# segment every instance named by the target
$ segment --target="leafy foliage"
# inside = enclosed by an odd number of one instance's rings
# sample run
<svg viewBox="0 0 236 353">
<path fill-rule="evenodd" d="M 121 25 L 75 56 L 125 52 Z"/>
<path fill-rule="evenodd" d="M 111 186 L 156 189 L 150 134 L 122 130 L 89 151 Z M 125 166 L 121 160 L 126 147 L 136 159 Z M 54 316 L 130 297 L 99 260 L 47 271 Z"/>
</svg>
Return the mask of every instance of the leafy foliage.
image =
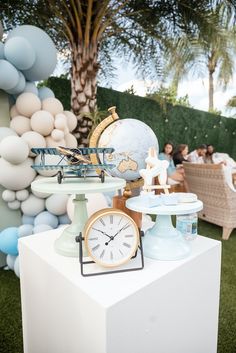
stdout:
<svg viewBox="0 0 236 353">
<path fill-rule="evenodd" d="M 214 3 L 223 1 L 203 0 L 192 0 L 191 2 L 184 0 L 156 0 L 88 0 L 84 1 L 66 0 L 59 1 L 53 0 L 2 0 L 0 4 L 0 19 L 3 23 L 5 30 L 9 30 L 13 27 L 20 24 L 33 24 L 47 31 L 63 54 L 65 58 L 70 58 L 75 46 L 88 47 L 96 41 L 98 45 L 99 57 L 102 64 L 102 74 L 111 74 L 113 65 L 111 59 L 112 55 L 125 56 L 134 63 L 141 73 L 146 76 L 155 73 L 161 74 L 163 63 L 161 52 L 164 46 L 168 46 L 172 37 L 177 38 L 184 33 L 192 37 L 197 30 L 209 31 L 215 28 L 210 11 Z"/>
<path fill-rule="evenodd" d="M 235 30 L 234 23 L 235 9 L 232 2 L 222 1 L 214 8 L 211 14 L 216 26 L 216 30 L 202 31 L 200 27 L 196 32 L 194 37 L 190 37 L 185 34 L 179 38 L 175 38 L 166 51 L 167 63 L 164 72 L 164 77 L 171 77 L 176 88 L 180 80 L 191 73 L 195 76 L 202 77 L 208 73 L 209 77 L 209 110 L 213 112 L 213 96 L 214 90 L 213 75 L 217 73 L 217 82 L 225 89 L 233 75 L 234 65 L 234 58 L 236 51 Z"/>
<path fill-rule="evenodd" d="M 186 95 L 182 97 L 177 97 L 177 92 L 176 88 L 172 86 L 172 87 L 167 88 L 163 86 L 162 86 L 155 91 L 151 93 L 147 94 L 147 97 L 153 99 L 158 102 L 163 109 L 167 109 L 166 108 L 167 103 L 174 105 L 180 105 L 188 107 L 192 107 L 191 106 L 189 102 L 189 98 L 188 95 Z"/>
</svg>

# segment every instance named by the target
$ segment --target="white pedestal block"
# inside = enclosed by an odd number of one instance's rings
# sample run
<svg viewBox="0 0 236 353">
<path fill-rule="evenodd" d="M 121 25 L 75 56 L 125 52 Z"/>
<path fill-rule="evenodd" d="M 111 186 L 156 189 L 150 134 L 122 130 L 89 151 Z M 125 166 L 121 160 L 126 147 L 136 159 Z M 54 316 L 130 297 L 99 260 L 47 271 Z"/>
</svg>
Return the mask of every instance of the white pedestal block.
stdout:
<svg viewBox="0 0 236 353">
<path fill-rule="evenodd" d="M 145 265 L 144 270 L 85 278 L 80 275 L 80 269 L 78 259 L 61 256 L 55 253 L 53 245 L 56 238 L 60 235 L 60 231 L 54 230 L 32 236 L 19 239 L 22 308 L 24 341 L 24 353 L 216 353 L 217 349 L 218 314 L 219 303 L 221 242 L 199 236 L 192 244 L 191 255 L 187 258 L 177 261 L 159 261 L 145 258 Z"/>
</svg>

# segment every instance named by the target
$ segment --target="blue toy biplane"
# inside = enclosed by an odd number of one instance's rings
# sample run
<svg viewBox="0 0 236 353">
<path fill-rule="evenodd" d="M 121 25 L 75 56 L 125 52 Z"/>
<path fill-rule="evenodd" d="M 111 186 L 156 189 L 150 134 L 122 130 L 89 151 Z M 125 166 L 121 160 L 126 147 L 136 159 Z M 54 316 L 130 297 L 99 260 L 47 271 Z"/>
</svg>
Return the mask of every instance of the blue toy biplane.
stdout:
<svg viewBox="0 0 236 353">
<path fill-rule="evenodd" d="M 62 183 L 63 179 L 70 178 L 86 178 L 89 172 L 89 177 L 99 177 L 104 184 L 105 178 L 105 172 L 109 169 L 115 168 L 115 164 L 107 164 L 105 161 L 105 154 L 110 154 L 114 152 L 114 148 L 70 148 L 59 146 L 55 148 L 32 148 L 31 151 L 35 154 L 41 156 L 40 164 L 35 164 L 31 167 L 36 170 L 58 170 L 57 175 L 58 184 Z M 57 164 L 53 165 L 45 164 L 45 154 L 55 155 L 59 155 L 61 157 Z M 94 164 L 90 159 L 90 154 L 96 154 L 101 164 Z M 96 171 L 96 174 L 90 175 L 91 171 Z M 67 164 L 64 163 L 66 160 Z"/>
</svg>

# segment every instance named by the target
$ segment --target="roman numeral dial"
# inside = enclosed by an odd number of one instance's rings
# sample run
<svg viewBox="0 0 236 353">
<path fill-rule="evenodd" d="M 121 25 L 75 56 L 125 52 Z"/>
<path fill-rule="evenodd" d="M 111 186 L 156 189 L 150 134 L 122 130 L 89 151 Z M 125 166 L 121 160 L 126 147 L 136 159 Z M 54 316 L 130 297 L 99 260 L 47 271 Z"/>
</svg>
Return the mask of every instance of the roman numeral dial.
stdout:
<svg viewBox="0 0 236 353">
<path fill-rule="evenodd" d="M 84 233 L 85 244 L 87 248 L 89 256 L 100 266 L 107 267 L 112 267 L 121 266 L 130 260 L 134 255 L 138 248 L 139 240 L 139 231 L 133 219 L 123 212 L 116 209 L 109 208 L 97 212 L 89 218 L 85 226 Z"/>
</svg>

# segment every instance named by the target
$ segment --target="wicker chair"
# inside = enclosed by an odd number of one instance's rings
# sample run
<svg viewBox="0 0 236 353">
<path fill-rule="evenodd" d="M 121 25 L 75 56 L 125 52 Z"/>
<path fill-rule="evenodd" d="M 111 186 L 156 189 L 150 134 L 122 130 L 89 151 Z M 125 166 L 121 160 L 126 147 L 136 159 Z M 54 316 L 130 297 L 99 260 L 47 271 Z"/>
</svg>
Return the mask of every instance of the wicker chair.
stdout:
<svg viewBox="0 0 236 353">
<path fill-rule="evenodd" d="M 224 170 L 222 165 L 184 163 L 184 168 L 187 182 L 189 187 L 189 191 L 195 193 L 202 202 L 204 206 L 203 210 L 199 212 L 199 218 L 200 218 L 209 222 L 223 227 L 222 238 L 226 240 L 229 239 L 231 232 L 236 226 L 236 189 L 234 192 L 234 187 L 230 185 L 230 182 L 227 182 Z"/>
</svg>

